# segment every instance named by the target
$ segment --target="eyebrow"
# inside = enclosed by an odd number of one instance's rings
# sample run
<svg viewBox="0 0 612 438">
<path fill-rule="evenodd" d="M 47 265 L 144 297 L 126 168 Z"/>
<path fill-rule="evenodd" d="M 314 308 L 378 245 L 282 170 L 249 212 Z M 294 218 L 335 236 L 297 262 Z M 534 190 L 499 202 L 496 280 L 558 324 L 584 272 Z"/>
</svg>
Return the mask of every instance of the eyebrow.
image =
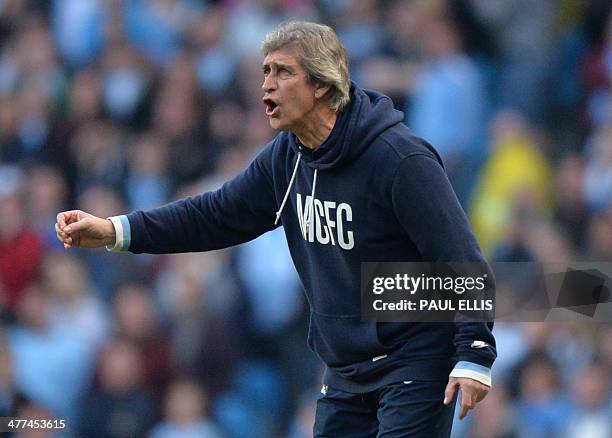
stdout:
<svg viewBox="0 0 612 438">
<path fill-rule="evenodd" d="M 288 64 L 281 61 L 280 62 L 276 61 L 272 61 L 274 62 L 267 64 L 266 63 L 262 64 L 262 70 L 264 70 L 268 67 L 275 65 L 278 67 L 282 67 L 292 69 L 295 67 L 291 64 Z"/>
</svg>

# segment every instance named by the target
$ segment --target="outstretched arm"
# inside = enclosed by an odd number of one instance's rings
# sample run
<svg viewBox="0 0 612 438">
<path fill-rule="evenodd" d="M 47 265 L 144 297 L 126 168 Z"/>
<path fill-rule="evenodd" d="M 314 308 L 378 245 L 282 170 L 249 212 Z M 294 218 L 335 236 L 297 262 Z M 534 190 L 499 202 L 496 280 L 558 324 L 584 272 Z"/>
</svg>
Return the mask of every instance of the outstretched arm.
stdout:
<svg viewBox="0 0 612 438">
<path fill-rule="evenodd" d="M 80 211 L 63 212 L 59 214 L 56 229 L 58 237 L 66 247 L 77 246 L 90 248 L 103 246 L 138 253 L 170 253 L 200 251 L 223 248 L 250 240 L 274 228 L 276 204 L 271 174 L 271 144 L 240 174 L 218 190 L 183 199 L 149 211 L 136 211 L 124 216 L 102 219 Z"/>
</svg>

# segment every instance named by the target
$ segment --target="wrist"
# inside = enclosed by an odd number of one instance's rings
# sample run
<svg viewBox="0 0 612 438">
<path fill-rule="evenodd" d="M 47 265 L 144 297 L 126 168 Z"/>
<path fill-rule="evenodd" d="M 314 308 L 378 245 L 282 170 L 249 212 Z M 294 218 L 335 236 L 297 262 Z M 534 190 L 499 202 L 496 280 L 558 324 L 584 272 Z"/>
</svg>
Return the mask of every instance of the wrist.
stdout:
<svg viewBox="0 0 612 438">
<path fill-rule="evenodd" d="M 462 378 L 469 378 L 477 381 L 487 386 L 491 387 L 492 383 L 491 373 L 491 369 L 487 367 L 474 363 L 467 361 L 459 361 L 455 366 L 451 372 L 449 377 Z"/>
<path fill-rule="evenodd" d="M 113 223 L 109 218 L 105 219 L 105 230 L 103 239 L 104 241 L 104 245 L 107 246 L 114 246 L 116 242 L 116 232 L 115 227 Z"/>
<path fill-rule="evenodd" d="M 130 228 L 129 221 L 125 215 L 118 216 L 113 216 L 106 219 L 111 222 L 113 229 L 109 235 L 110 241 L 106 246 L 107 250 L 115 252 L 125 251 L 129 250 L 131 240 L 130 239 Z"/>
</svg>

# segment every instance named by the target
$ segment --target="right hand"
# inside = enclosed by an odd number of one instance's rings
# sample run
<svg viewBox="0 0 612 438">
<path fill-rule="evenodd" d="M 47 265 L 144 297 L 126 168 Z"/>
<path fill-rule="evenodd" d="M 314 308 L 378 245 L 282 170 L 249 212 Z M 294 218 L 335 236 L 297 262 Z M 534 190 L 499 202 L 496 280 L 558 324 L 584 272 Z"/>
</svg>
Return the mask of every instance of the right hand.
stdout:
<svg viewBox="0 0 612 438">
<path fill-rule="evenodd" d="M 55 228 L 57 238 L 64 244 L 64 248 L 68 249 L 72 247 L 95 248 L 110 245 L 114 245 L 116 239 L 114 226 L 109 219 L 100 218 L 80 210 L 72 210 L 58 213 Z"/>
</svg>

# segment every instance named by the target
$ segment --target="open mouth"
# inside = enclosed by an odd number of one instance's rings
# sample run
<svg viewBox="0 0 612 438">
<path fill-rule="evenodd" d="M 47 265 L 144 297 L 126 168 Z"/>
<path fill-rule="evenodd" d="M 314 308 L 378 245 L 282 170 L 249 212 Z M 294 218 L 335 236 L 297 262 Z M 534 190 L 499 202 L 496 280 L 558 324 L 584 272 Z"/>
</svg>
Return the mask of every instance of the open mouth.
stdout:
<svg viewBox="0 0 612 438">
<path fill-rule="evenodd" d="M 266 107 L 266 115 L 269 116 L 274 116 L 278 111 L 279 106 L 278 106 L 276 102 L 269 98 L 264 98 L 263 101 Z"/>
</svg>

